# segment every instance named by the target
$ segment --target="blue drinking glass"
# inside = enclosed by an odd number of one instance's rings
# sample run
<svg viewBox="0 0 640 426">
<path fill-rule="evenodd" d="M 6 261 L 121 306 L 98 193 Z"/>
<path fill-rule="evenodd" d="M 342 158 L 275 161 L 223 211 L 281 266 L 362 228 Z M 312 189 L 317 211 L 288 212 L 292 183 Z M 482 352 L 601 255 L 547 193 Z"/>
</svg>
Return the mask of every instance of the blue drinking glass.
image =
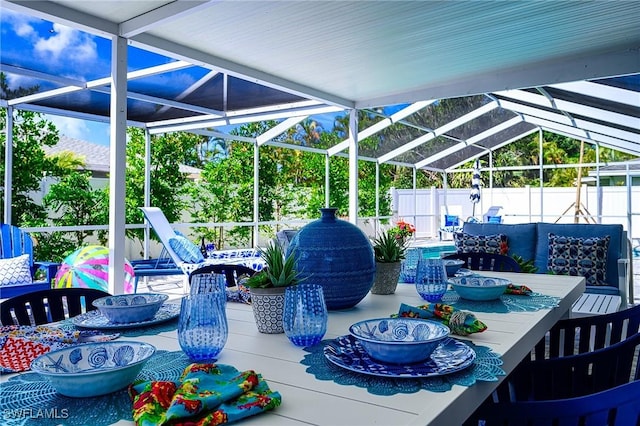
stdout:
<svg viewBox="0 0 640 426">
<path fill-rule="evenodd" d="M 327 329 L 328 313 L 324 298 L 323 290 L 322 286 L 315 284 L 299 284 L 285 288 L 285 295 L 283 322 L 284 333 L 294 345 L 303 347 L 315 345 L 321 341 L 325 334 Z"/>
<path fill-rule="evenodd" d="M 226 299 L 224 292 L 211 291 L 187 295 L 182 300 L 177 333 L 180 346 L 187 356 L 194 362 L 208 362 L 215 361 L 225 345 L 228 337 L 228 326 L 225 309 Z"/>
<path fill-rule="evenodd" d="M 420 258 L 417 265 L 415 285 L 418 293 L 423 299 L 429 302 L 436 302 L 441 300 L 448 287 L 448 280 L 445 265 L 443 259 L 430 259 Z"/>
</svg>

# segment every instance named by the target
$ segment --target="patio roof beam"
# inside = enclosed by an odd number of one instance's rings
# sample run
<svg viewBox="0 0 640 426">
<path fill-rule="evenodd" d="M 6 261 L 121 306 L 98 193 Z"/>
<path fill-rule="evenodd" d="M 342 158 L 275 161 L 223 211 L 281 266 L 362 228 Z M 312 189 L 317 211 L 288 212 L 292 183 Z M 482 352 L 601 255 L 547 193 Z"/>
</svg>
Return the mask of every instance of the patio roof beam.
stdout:
<svg viewBox="0 0 640 426">
<path fill-rule="evenodd" d="M 431 133 L 420 137 L 380 157 L 378 162 L 383 163 L 423 144 L 434 138 L 454 129 L 498 107 L 498 102 L 492 101 L 436 129 Z"/>
<path fill-rule="evenodd" d="M 426 165 L 443 158 L 458 151 L 468 146 L 473 145 L 488 137 L 515 125 L 523 121 L 519 115 L 498 125 L 488 129 L 458 144 L 439 152 L 416 163 L 416 168 L 421 168 Z"/>
<path fill-rule="evenodd" d="M 173 1 L 136 17 L 123 22 L 119 26 L 119 35 L 126 38 L 129 38 L 143 32 L 148 31 L 159 25 L 182 18 L 185 16 L 192 14 L 209 6 L 210 0 L 191 0 L 187 1 Z"/>
<path fill-rule="evenodd" d="M 195 129 L 189 132 L 191 133 L 206 136 L 222 139 L 229 140 L 233 140 L 237 141 L 250 143 L 252 144 L 256 142 L 255 138 L 241 136 L 237 135 L 233 135 L 221 132 L 204 129 Z"/>
<path fill-rule="evenodd" d="M 265 132 L 257 137 L 256 139 L 258 146 L 259 146 L 265 143 L 281 134 L 290 128 L 296 125 L 307 118 L 308 118 L 308 114 L 304 116 L 291 117 L 283 121 Z"/>
<path fill-rule="evenodd" d="M 213 127 L 240 124 L 244 124 L 252 122 L 273 120 L 290 118 L 292 116 L 299 116 L 301 112 L 309 115 L 320 114 L 341 111 L 341 109 L 333 106 L 321 106 L 321 107 L 289 111 L 282 111 L 234 117 L 230 116 L 218 119 L 214 118 L 208 121 L 188 122 L 181 124 L 177 124 L 169 126 L 149 126 L 152 133 L 159 133 L 173 131 L 188 131 L 194 129 L 205 127 Z"/>
<path fill-rule="evenodd" d="M 638 96 L 638 92 L 588 81 L 579 81 L 575 82 L 554 84 L 548 86 L 562 90 L 607 100 L 637 107 L 640 103 Z"/>
<path fill-rule="evenodd" d="M 590 132 L 594 132 L 637 143 L 640 143 L 640 135 L 635 133 L 611 127 L 581 119 L 577 119 L 569 118 L 565 115 L 559 112 L 555 113 L 528 106 L 514 102 L 502 100 L 502 103 L 505 108 L 530 116 L 537 117 L 564 125 L 567 125 L 584 131 L 587 137 Z"/>
<path fill-rule="evenodd" d="M 640 119 L 626 115 L 589 106 L 587 106 L 555 98 L 554 102 L 550 102 L 545 96 L 536 94 L 522 90 L 510 90 L 508 91 L 495 92 L 495 94 L 504 97 L 564 111 L 586 117 L 592 117 L 601 121 L 605 121 L 633 128 L 640 128 Z"/>
<path fill-rule="evenodd" d="M 428 101 L 417 102 L 410 105 L 382 120 L 363 130 L 358 133 L 358 140 L 362 140 L 388 127 L 406 117 L 415 113 L 416 112 L 433 103 L 436 100 L 426 100 Z M 350 140 L 348 138 L 329 149 L 328 152 L 330 156 L 334 155 L 338 152 L 343 151 L 348 148 Z"/>
</svg>

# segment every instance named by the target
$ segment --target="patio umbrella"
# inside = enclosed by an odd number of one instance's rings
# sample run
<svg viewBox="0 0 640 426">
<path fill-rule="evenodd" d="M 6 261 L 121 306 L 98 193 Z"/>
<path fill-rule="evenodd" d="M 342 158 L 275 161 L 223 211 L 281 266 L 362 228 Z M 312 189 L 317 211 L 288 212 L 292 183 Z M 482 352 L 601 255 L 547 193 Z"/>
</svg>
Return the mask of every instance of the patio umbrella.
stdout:
<svg viewBox="0 0 640 426">
<path fill-rule="evenodd" d="M 97 245 L 91 245 L 78 249 L 65 258 L 55 277 L 55 288 L 75 287 L 100 289 L 104 291 L 108 291 L 109 248 Z M 129 261 L 125 258 L 125 274 L 124 293 L 133 293 L 135 276 L 133 268 Z"/>
<path fill-rule="evenodd" d="M 475 216 L 475 212 L 476 204 L 479 203 L 481 195 L 480 194 L 480 186 L 481 182 L 480 177 L 480 167 L 479 160 L 476 160 L 474 164 L 471 185 L 470 199 L 473 204 L 473 209 L 472 216 L 476 217 Z"/>
</svg>

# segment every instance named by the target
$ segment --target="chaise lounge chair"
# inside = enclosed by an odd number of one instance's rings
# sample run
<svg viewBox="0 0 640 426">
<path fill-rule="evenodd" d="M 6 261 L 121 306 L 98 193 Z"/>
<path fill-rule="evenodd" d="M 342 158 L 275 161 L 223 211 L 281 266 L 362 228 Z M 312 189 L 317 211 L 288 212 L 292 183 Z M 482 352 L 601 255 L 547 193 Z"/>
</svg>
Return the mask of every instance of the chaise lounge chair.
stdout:
<svg viewBox="0 0 640 426">
<path fill-rule="evenodd" d="M 145 276 L 171 275 L 181 273 L 187 278 L 193 271 L 207 265 L 220 264 L 242 265 L 259 272 L 265 266 L 258 249 L 246 249 L 222 250 L 216 251 L 212 257 L 205 259 L 202 255 L 199 248 L 185 237 L 177 233 L 172 227 L 161 210 L 156 207 L 142 207 L 143 214 L 163 245 L 173 263 L 164 262 L 157 262 L 155 267 L 149 262 L 141 263 L 136 270 L 136 291 L 138 278 Z M 162 267 L 169 264 L 168 268 Z"/>
</svg>

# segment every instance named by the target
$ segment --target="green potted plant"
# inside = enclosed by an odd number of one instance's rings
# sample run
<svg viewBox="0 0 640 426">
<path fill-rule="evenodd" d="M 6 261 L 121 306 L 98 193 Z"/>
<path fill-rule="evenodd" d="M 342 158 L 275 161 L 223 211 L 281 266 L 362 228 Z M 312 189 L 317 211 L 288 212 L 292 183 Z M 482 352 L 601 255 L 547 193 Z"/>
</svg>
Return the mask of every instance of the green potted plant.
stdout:
<svg viewBox="0 0 640 426">
<path fill-rule="evenodd" d="M 282 319 L 283 315 L 285 287 L 296 285 L 299 281 L 299 274 L 295 267 L 295 260 L 292 252 L 287 257 L 279 244 L 273 242 L 264 249 L 260 249 L 261 255 L 266 264 L 265 268 L 245 281 L 244 285 L 249 288 L 254 315 L 258 330 L 263 333 L 273 334 L 284 333 Z"/>
<path fill-rule="evenodd" d="M 390 230 L 383 232 L 374 240 L 373 245 L 376 263 L 376 270 L 374 283 L 371 289 L 372 294 L 394 294 L 399 279 L 401 268 L 401 261 L 405 258 L 406 248 L 404 240 L 396 238 L 396 234 Z"/>
</svg>

